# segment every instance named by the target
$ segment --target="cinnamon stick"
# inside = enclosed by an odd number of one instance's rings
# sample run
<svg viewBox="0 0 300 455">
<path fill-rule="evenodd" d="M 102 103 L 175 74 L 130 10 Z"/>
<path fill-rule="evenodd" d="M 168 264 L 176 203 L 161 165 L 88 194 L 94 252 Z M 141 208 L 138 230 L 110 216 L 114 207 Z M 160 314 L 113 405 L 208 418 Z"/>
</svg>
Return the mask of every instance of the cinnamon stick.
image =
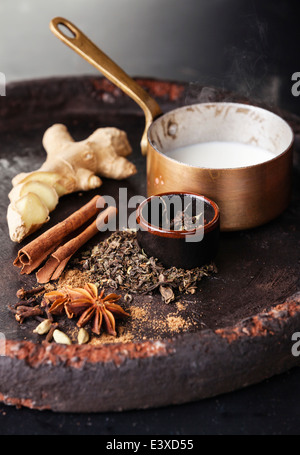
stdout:
<svg viewBox="0 0 300 455">
<path fill-rule="evenodd" d="M 57 224 L 28 244 L 19 250 L 17 257 L 13 264 L 17 267 L 21 268 L 21 273 L 29 274 L 39 266 L 51 253 L 57 249 L 60 244 L 64 241 L 69 234 L 75 231 L 86 223 L 86 222 L 97 214 L 105 204 L 105 199 L 101 196 L 95 196 L 92 200 L 61 222 Z"/>
<path fill-rule="evenodd" d="M 58 279 L 64 270 L 67 264 L 76 251 L 89 240 L 105 225 L 113 218 L 117 215 L 117 209 L 114 207 L 109 207 L 98 215 L 97 219 L 93 222 L 81 233 L 53 252 L 43 267 L 38 270 L 36 274 L 37 282 L 40 283 L 46 283 L 52 280 Z"/>
</svg>

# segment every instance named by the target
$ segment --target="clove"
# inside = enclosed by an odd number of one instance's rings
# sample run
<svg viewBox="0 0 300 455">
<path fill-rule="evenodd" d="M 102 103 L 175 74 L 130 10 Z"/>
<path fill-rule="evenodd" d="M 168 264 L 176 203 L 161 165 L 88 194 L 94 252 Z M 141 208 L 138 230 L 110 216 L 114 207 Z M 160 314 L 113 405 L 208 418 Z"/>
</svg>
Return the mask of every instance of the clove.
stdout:
<svg viewBox="0 0 300 455">
<path fill-rule="evenodd" d="M 38 305 L 34 307 L 24 306 L 25 305 L 21 305 L 14 311 L 15 313 L 15 318 L 21 325 L 25 319 L 32 317 L 39 316 L 43 314 L 43 312 L 39 307 Z"/>
<path fill-rule="evenodd" d="M 41 306 L 44 310 L 46 314 L 48 319 L 52 322 L 54 321 L 53 316 L 50 312 L 49 310 L 51 305 L 49 300 L 45 298 L 43 298 L 41 304 Z"/>
<path fill-rule="evenodd" d="M 25 299 L 29 297 L 39 293 L 45 290 L 45 286 L 39 286 L 39 287 L 28 290 L 26 290 L 23 288 L 19 289 L 16 294 L 18 298 L 23 299 Z"/>
<path fill-rule="evenodd" d="M 14 305 L 14 307 L 15 309 L 21 306 L 33 306 L 36 302 L 36 297 L 32 297 L 27 300 L 21 300 Z"/>
<path fill-rule="evenodd" d="M 58 323 L 52 323 L 52 325 L 45 339 L 46 342 L 51 342 L 51 339 L 52 341 L 54 331 L 57 329 L 58 325 Z"/>
</svg>

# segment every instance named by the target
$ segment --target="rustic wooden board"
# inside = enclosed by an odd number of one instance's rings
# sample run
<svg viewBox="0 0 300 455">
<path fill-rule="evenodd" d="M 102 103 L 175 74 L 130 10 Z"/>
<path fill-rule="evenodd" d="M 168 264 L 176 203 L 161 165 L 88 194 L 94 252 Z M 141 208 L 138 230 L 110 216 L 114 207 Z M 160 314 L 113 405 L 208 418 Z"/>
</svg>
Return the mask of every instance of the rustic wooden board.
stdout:
<svg viewBox="0 0 300 455">
<path fill-rule="evenodd" d="M 134 150 L 132 158 L 138 168 L 138 174 L 127 181 L 117 182 L 106 180 L 100 190 L 101 195 L 108 194 L 117 198 L 119 187 L 128 187 L 128 197 L 137 194 L 146 195 L 145 160 L 139 152 L 139 142 L 144 126 L 143 114 L 135 104 L 105 79 L 92 77 L 50 79 L 12 84 L 7 88 L 7 96 L 0 99 L 0 206 L 2 215 L 0 222 L 0 264 L 1 270 L 0 331 L 6 336 L 6 352 L 0 359 L 0 399 L 6 403 L 56 411 L 91 412 L 130 409 L 160 406 L 196 400 L 233 390 L 262 380 L 299 364 L 299 358 L 291 355 L 291 335 L 300 329 L 300 262 L 299 258 L 300 226 L 299 142 L 300 120 L 289 114 L 281 114 L 291 123 L 296 135 L 293 201 L 288 210 L 277 219 L 263 227 L 248 231 L 222 234 L 220 250 L 216 260 L 218 274 L 203 281 L 197 294 L 181 300 L 189 304 L 186 317 L 196 317 L 193 330 L 174 336 L 167 331 L 159 334 L 159 339 L 145 327 L 135 342 L 96 346 L 64 346 L 41 343 L 32 332 L 32 323 L 18 325 L 6 305 L 15 303 L 16 289 L 35 285 L 35 276 L 21 276 L 12 264 L 19 247 L 10 241 L 6 223 L 7 195 L 11 186 L 11 178 L 20 171 L 28 171 L 40 165 L 45 155 L 40 141 L 46 128 L 54 123 L 65 122 L 76 140 L 84 139 L 95 129 L 102 126 L 115 126 L 126 131 Z M 203 88 L 181 83 L 141 79 L 140 83 L 156 98 L 164 111 L 186 104 L 214 100 L 248 102 L 239 96 L 213 88 Z M 88 201 L 97 191 L 86 194 L 65 196 L 52 214 L 48 228 Z M 154 297 L 153 308 L 162 318 L 173 310 Z M 137 303 L 141 306 L 147 301 L 140 298 Z"/>
</svg>

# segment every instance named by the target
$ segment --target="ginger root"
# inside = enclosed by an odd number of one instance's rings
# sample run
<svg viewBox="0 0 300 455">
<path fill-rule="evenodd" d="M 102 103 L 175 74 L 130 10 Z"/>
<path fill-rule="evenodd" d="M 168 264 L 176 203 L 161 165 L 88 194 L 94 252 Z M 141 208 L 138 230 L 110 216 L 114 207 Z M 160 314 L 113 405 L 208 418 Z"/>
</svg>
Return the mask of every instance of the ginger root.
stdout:
<svg viewBox="0 0 300 455">
<path fill-rule="evenodd" d="M 44 132 L 43 145 L 47 153 L 47 157 L 44 163 L 38 170 L 28 173 L 20 173 L 12 179 L 13 188 L 9 194 L 10 202 L 7 213 L 7 219 L 11 241 L 19 242 L 38 229 L 49 220 L 49 212 L 55 209 L 60 196 L 74 192 L 94 189 L 101 186 L 102 182 L 99 176 L 120 180 L 136 174 L 136 166 L 125 158 L 132 152 L 125 132 L 113 127 L 99 128 L 86 139 L 75 143 L 64 124 L 55 124 Z"/>
</svg>

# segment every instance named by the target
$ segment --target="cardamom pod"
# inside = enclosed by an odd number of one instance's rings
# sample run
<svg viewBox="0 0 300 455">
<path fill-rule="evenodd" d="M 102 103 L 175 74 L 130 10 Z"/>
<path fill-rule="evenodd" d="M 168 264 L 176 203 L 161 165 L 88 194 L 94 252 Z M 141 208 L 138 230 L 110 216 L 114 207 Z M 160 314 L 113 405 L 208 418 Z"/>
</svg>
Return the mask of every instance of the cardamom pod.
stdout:
<svg viewBox="0 0 300 455">
<path fill-rule="evenodd" d="M 53 333 L 53 338 L 56 343 L 61 344 L 71 345 L 72 343 L 69 337 L 63 332 L 57 329 L 55 329 Z"/>
<path fill-rule="evenodd" d="M 174 293 L 171 287 L 167 286 L 162 286 L 162 284 L 159 288 L 160 293 L 165 303 L 168 304 L 175 299 Z"/>
<path fill-rule="evenodd" d="M 33 333 L 36 333 L 40 335 L 43 335 L 49 332 L 52 323 L 51 322 L 49 319 L 47 319 L 43 321 L 33 330 Z"/>
<path fill-rule="evenodd" d="M 81 327 L 78 333 L 78 344 L 84 344 L 88 342 L 89 340 L 89 334 L 86 329 L 82 328 Z"/>
</svg>

